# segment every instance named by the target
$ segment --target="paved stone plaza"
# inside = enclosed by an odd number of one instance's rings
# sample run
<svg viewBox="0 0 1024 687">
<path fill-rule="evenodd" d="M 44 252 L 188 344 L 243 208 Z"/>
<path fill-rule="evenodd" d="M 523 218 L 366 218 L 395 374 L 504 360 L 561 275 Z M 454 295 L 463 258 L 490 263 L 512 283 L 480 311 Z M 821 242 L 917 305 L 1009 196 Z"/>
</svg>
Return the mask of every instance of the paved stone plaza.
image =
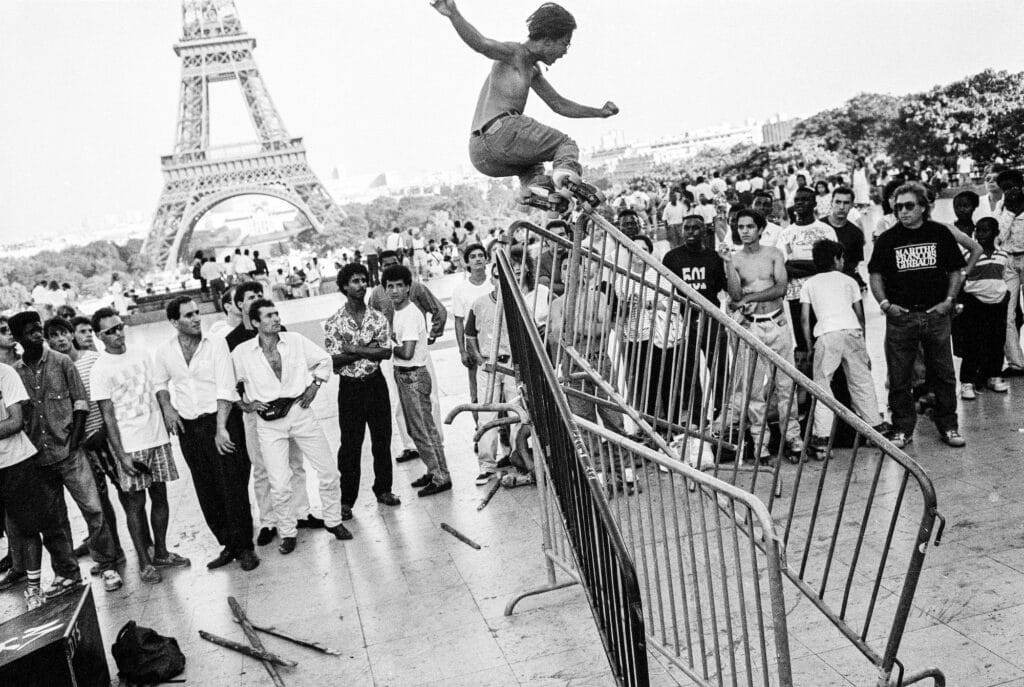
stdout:
<svg viewBox="0 0 1024 687">
<path fill-rule="evenodd" d="M 246 574 L 235 564 L 211 573 L 204 566 L 219 550 L 204 524 L 183 462 L 181 479 L 171 485 L 170 549 L 193 560 L 192 568 L 168 571 L 160 585 L 141 584 L 131 552 L 122 590 L 107 595 L 97 583 L 93 589 L 106 644 L 129 618 L 177 638 L 187 658 L 186 683 L 207 686 L 272 684 L 264 669 L 256 662 L 199 639 L 201 629 L 244 642 L 227 606 L 227 596 L 235 595 L 252 619 L 342 650 L 343 657 L 324 656 L 266 636 L 266 647 L 300 663 L 281 672 L 287 685 L 613 685 L 589 609 L 578 587 L 524 600 L 511 618 L 503 615 L 504 604 L 514 593 L 544 583 L 535 487 L 500 491 L 484 512 L 475 510 L 484 490 L 471 482 L 477 471 L 471 444 L 471 419 L 465 415 L 444 430 L 455 489 L 421 501 L 408 484 L 423 472 L 419 462 L 396 466 L 394 491 L 404 502 L 397 510 L 376 505 L 370 492 L 369 446 L 364 451 L 363 491 L 349 526 L 356 538 L 343 544 L 322 531 L 300 530 L 298 550 L 288 557 L 277 554 L 276 544 L 258 549 L 262 566 Z M 1023 380 L 1014 380 L 1010 394 L 984 393 L 961 414 L 961 425 L 969 444 L 965 451 L 945 448 L 930 425 L 922 421 L 912 449 L 935 482 L 940 510 L 948 521 L 943 546 L 930 549 L 900 657 L 911 670 L 938 664 L 955 687 L 1024 686 L 1024 528 L 1024 474 L 1020 471 Z M 825 620 L 790 623 L 796 685 L 874 685 L 873 669 Z M 434 348 L 443 413 L 468 399 L 465 377 L 450 330 Z M 338 295 L 280 304 L 288 328 L 318 337 L 320 320 L 341 304 Z M 338 443 L 334 380 L 320 392 L 315 405 L 334 447 Z M 167 323 L 130 328 L 129 346 L 151 346 L 173 332 Z M 682 674 L 650 655 L 653 685 L 691 684 Z M 879 314 L 873 303 L 868 307 L 873 359 L 881 363 Z M 20 593 L 0 594 L 0 616 L 7 617 L 22 606 Z M 478 552 L 439 529 L 447 521 L 483 546 Z M 455 276 L 430 283 L 447 304 Z M 808 603 L 787 586 L 787 607 Z M 76 542 L 85 527 L 76 519 Z M 121 517 L 122 539 L 128 540 Z"/>
</svg>

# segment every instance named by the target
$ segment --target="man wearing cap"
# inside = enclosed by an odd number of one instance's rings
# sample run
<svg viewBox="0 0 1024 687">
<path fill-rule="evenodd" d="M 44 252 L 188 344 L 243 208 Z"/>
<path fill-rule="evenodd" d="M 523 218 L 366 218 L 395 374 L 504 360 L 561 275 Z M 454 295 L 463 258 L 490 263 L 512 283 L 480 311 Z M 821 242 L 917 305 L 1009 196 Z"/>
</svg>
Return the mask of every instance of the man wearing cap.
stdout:
<svg viewBox="0 0 1024 687">
<path fill-rule="evenodd" d="M 23 350 L 23 358 L 14 365 L 30 398 L 24 405 L 26 433 L 38 451 L 35 462 L 44 489 L 48 491 L 47 499 L 53 499 L 58 505 L 57 514 L 70 538 L 70 527 L 63 499 L 63 487 L 67 489 L 77 504 L 88 527 L 90 554 L 99 567 L 106 591 L 115 591 L 123 585 L 116 568 L 117 548 L 106 521 L 91 468 L 81 448 L 89 406 L 88 396 L 77 369 L 70 358 L 45 346 L 41 318 L 37 312 L 27 311 L 15 315 L 8 320 L 12 334 Z M 78 577 L 67 578 L 57 573 L 52 594 L 60 593 L 78 585 Z M 27 537 L 28 544 L 38 549 L 42 546 L 37 534 Z"/>
</svg>

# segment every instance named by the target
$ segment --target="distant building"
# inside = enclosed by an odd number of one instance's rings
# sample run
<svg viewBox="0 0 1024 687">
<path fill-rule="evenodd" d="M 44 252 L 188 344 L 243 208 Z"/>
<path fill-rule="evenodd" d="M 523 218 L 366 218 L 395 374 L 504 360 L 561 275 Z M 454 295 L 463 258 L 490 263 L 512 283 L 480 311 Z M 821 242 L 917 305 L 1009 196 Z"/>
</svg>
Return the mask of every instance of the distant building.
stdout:
<svg viewBox="0 0 1024 687">
<path fill-rule="evenodd" d="M 801 120 L 798 118 L 793 118 L 782 120 L 777 118 L 775 121 L 766 122 L 762 127 L 762 137 L 764 145 L 773 146 L 780 145 L 787 142 L 791 138 L 794 127 Z"/>
</svg>

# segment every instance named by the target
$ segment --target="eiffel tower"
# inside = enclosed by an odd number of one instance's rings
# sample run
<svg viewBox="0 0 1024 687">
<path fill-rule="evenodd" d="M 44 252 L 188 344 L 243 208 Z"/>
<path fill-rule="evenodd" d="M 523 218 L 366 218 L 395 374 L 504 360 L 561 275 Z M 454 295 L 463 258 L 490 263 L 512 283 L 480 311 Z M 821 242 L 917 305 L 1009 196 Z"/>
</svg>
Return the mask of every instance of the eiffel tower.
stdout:
<svg viewBox="0 0 1024 687">
<path fill-rule="evenodd" d="M 345 216 L 308 165 L 302 138 L 290 138 L 264 84 L 252 54 L 257 42 L 243 31 L 233 0 L 182 0 L 183 36 L 173 49 L 182 60 L 181 92 L 174 154 L 161 157 L 164 184 L 153 223 L 142 250 L 157 269 L 173 269 L 186 252 L 197 221 L 208 209 L 229 198 L 243 194 L 263 194 L 285 200 L 301 211 L 317 231 L 340 227 Z M 235 79 L 239 82 L 257 138 L 252 144 L 210 147 L 209 83 Z"/>
</svg>

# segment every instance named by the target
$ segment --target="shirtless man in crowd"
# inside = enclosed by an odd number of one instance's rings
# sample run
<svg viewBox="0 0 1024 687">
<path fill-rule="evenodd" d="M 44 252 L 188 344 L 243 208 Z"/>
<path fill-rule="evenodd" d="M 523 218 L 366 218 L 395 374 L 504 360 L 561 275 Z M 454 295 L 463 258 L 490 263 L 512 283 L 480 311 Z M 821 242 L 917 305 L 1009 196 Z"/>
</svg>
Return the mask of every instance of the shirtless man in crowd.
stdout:
<svg viewBox="0 0 1024 687">
<path fill-rule="evenodd" d="M 790 363 L 794 361 L 794 343 L 787 324 L 783 301 L 786 294 L 787 280 L 784 257 L 778 248 L 760 245 L 761 235 L 766 226 L 766 219 L 754 210 L 742 210 L 737 214 L 736 237 L 743 247 L 733 254 L 727 247 L 720 251 L 725 265 L 732 310 L 739 310 L 741 324 L 756 337 Z M 766 406 L 772 391 L 767 361 L 759 356 L 755 365 L 748 407 L 749 424 L 760 458 L 769 458 Z M 784 435 L 787 448 L 791 455 L 799 455 L 803 448 L 791 377 L 781 372 L 775 375 L 774 390 L 780 403 L 778 414 L 781 422 L 785 421 Z M 737 383 L 726 414 L 732 423 L 736 423 L 750 372 L 749 360 L 741 359 L 737 365 Z M 744 348 L 747 355 L 752 349 Z"/>
<path fill-rule="evenodd" d="M 550 66 L 567 52 L 576 23 L 572 15 L 556 3 L 545 3 L 527 19 L 529 35 L 525 42 L 502 42 L 485 37 L 462 17 L 453 0 L 433 0 L 432 5 L 442 15 L 449 19 L 459 36 L 469 47 L 493 61 L 490 73 L 481 90 L 474 115 L 469 148 L 471 162 L 478 171 L 490 177 L 519 176 L 522 202 L 558 212 L 567 211 L 571 194 L 597 208 L 604 200 L 597 189 L 581 180 L 578 144 L 565 134 L 523 115 L 530 88 L 557 114 L 572 118 L 607 118 L 619 112 L 617 106 L 609 101 L 599 108 L 580 105 L 560 95 L 544 77 L 538 63 Z M 544 163 L 552 160 L 554 169 L 549 177 L 545 172 Z"/>
</svg>

